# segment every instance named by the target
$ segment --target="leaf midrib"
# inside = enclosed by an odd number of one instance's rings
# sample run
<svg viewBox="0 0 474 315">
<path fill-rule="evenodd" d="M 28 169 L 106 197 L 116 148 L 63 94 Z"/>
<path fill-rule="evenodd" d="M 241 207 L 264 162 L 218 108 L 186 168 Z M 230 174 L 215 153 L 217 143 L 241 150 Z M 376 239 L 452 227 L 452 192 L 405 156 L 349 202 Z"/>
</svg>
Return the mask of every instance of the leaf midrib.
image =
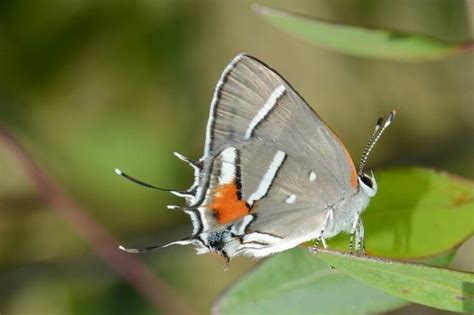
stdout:
<svg viewBox="0 0 474 315">
<path fill-rule="evenodd" d="M 368 274 L 371 271 L 383 272 L 384 273 L 403 278 L 413 281 L 420 282 L 420 278 L 408 275 L 391 270 L 386 270 L 378 268 L 378 266 L 374 266 L 370 265 L 366 266 L 362 266 L 361 264 L 356 263 L 357 267 L 361 270 L 366 270 Z M 423 282 L 428 283 L 433 286 L 444 289 L 455 294 L 461 292 L 462 295 L 470 298 L 470 300 L 474 301 L 474 295 L 469 293 L 465 294 L 463 291 L 455 289 L 450 286 L 445 286 L 438 282 L 430 282 L 429 274 Z M 379 286 L 375 286 L 371 283 L 369 283 L 361 279 L 367 279 L 365 278 L 352 275 L 355 273 L 353 273 L 344 271 L 344 273 L 356 279 L 372 286 L 373 287 L 383 290 L 387 292 L 393 293 L 385 289 L 388 287 Z M 424 269 L 428 269 L 418 266 L 413 267 L 423 270 Z M 369 263 L 373 264 L 374 263 L 369 260 Z M 469 276 L 470 274 L 465 273 Z"/>
</svg>

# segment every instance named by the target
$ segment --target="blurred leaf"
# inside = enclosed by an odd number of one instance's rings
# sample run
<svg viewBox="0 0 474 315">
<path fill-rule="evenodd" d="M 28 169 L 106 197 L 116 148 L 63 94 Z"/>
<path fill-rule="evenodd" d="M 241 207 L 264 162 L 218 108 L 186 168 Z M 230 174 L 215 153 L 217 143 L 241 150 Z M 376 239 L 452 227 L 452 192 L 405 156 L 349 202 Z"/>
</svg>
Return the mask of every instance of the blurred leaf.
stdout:
<svg viewBox="0 0 474 315">
<path fill-rule="evenodd" d="M 474 43 L 467 43 L 457 44 L 445 42 L 426 36 L 381 29 L 374 29 L 333 23 L 266 7 L 255 6 L 255 11 L 265 17 L 273 24 L 278 27 L 313 43 L 319 46 L 350 55 L 369 58 L 375 58 L 408 61 L 424 61 L 444 58 L 459 53 L 474 49 Z"/>
<path fill-rule="evenodd" d="M 474 230 L 474 183 L 444 173 L 426 169 L 415 168 L 396 169 L 377 172 L 378 193 L 373 199 L 367 210 L 363 214 L 365 230 L 367 251 L 372 255 L 396 258 L 404 258 L 430 256 L 446 251 L 457 246 L 470 236 Z M 346 250 L 348 246 L 347 236 L 340 236 L 330 242 L 330 246 Z"/>
<path fill-rule="evenodd" d="M 344 274 L 339 270 L 332 269 L 324 262 L 317 260 L 306 250 L 300 247 L 279 254 L 266 260 L 232 287 L 228 289 L 216 303 L 214 309 L 214 314 L 302 314 L 369 314 L 379 313 L 398 308 L 408 304 L 408 301 L 394 297 L 360 282 Z M 433 258 L 443 265 L 448 265 L 453 256 L 452 252 Z"/>
<path fill-rule="evenodd" d="M 448 267 L 451 263 L 456 255 L 457 255 L 459 247 L 456 248 L 439 255 L 427 257 L 421 259 L 409 261 L 410 262 L 427 264 L 428 265 L 442 267 Z"/>
<path fill-rule="evenodd" d="M 227 291 L 219 300 L 214 308 L 214 314 L 274 314 L 356 314 L 379 313 L 389 310 L 395 309 L 406 304 L 404 300 L 393 297 L 349 277 L 337 270 L 332 270 L 326 263 L 314 259 L 308 251 L 300 247 L 279 254 L 267 260 L 260 265 Z"/>
<path fill-rule="evenodd" d="M 460 312 L 474 312 L 474 274 L 429 266 L 398 261 L 394 261 L 371 257 L 360 257 L 342 253 L 323 250 L 316 254 L 318 258 L 350 276 L 395 296 L 421 304 L 441 309 Z"/>
<path fill-rule="evenodd" d="M 382 171 L 377 175 L 379 192 L 364 216 L 367 239 L 367 247 L 370 252 L 381 253 L 388 256 L 403 257 L 429 256 L 454 248 L 472 233 L 474 222 L 474 186 L 471 182 L 430 170 L 415 168 Z M 326 314 L 354 314 L 379 313 L 405 305 L 407 302 L 375 290 L 345 276 L 341 272 L 346 270 L 332 264 L 339 270 L 328 270 L 326 264 L 312 261 L 309 255 L 301 249 L 295 249 L 268 260 L 230 289 L 216 304 L 215 311 L 219 314 L 260 314 L 264 313 L 281 314 L 311 314 L 316 311 Z M 442 259 L 433 259 L 432 262 L 447 266 L 453 255 L 443 255 Z M 463 301 L 457 300 L 446 306 L 437 306 L 448 309 L 461 309 Z M 415 295 L 414 301 L 429 305 L 432 301 L 427 302 Z M 342 244 L 347 248 L 347 238 Z M 453 285 L 448 276 L 446 282 Z M 461 300 L 462 292 L 457 297 Z M 457 275 L 463 273 L 452 272 Z"/>
</svg>

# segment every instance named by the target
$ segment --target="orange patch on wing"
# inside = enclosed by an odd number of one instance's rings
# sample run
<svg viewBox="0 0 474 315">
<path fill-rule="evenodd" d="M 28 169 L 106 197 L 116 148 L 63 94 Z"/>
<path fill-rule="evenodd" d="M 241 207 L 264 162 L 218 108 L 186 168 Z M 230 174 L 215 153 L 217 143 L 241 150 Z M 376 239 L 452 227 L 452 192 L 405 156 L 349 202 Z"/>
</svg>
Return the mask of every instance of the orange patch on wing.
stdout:
<svg viewBox="0 0 474 315">
<path fill-rule="evenodd" d="M 210 204 L 210 208 L 212 209 L 217 220 L 220 224 L 224 224 L 228 223 L 245 216 L 249 213 L 249 209 L 245 201 L 238 199 L 238 189 L 236 183 L 227 183 L 229 184 L 224 184 L 218 187 L 214 190 L 213 202 Z"/>
<path fill-rule="evenodd" d="M 358 176 L 355 167 L 351 158 L 350 155 L 346 149 L 345 150 L 347 157 L 347 159 L 351 162 L 349 162 L 351 170 L 351 185 L 354 189 L 355 188 L 358 186 Z"/>
<path fill-rule="evenodd" d="M 340 144 L 346 156 L 346 159 L 349 165 L 349 167 L 351 170 L 351 186 L 354 188 L 356 188 L 358 184 L 358 177 L 357 172 L 352 159 L 349 153 L 343 143 L 337 135 L 336 135 L 333 130 L 333 133 L 337 140 Z"/>
</svg>

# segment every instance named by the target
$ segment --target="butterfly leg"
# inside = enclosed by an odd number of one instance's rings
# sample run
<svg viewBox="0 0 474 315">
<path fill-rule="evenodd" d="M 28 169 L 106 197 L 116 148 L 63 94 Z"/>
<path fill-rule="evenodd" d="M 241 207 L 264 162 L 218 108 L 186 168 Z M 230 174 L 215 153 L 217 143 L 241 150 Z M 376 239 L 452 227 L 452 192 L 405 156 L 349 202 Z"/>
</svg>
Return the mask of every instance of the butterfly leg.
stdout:
<svg viewBox="0 0 474 315">
<path fill-rule="evenodd" d="M 321 241 L 323 245 L 323 248 L 325 249 L 329 248 L 328 247 L 327 243 L 324 237 L 321 237 Z"/>
<path fill-rule="evenodd" d="M 363 254 L 365 254 L 365 236 L 363 223 L 361 218 L 359 218 L 356 231 L 356 242 L 355 249 L 356 251 L 360 251 Z"/>
<path fill-rule="evenodd" d="M 324 237 L 323 236 L 324 232 L 329 225 L 329 223 L 334 221 L 334 210 L 331 208 L 328 212 L 326 216 L 325 220 L 322 225 L 321 230 L 317 239 L 316 238 L 316 243 L 314 247 L 317 248 L 319 244 L 320 240 L 322 242 L 323 246 L 325 249 L 329 247 L 328 246 Z"/>
<path fill-rule="evenodd" d="M 350 233 L 349 252 L 352 253 L 353 253 L 353 249 L 354 237 L 358 226 L 360 215 L 357 211 L 354 216 L 354 218 Z M 356 249 L 357 251 L 357 248 Z"/>
</svg>

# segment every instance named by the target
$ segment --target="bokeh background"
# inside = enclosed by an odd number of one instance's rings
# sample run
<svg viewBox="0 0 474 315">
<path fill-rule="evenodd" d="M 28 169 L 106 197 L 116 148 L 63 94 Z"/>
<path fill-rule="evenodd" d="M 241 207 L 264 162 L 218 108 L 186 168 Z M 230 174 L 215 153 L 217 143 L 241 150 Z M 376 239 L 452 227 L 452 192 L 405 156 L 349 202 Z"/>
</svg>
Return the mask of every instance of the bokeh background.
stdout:
<svg viewBox="0 0 474 315">
<path fill-rule="evenodd" d="M 87 211 L 96 220 L 127 246 L 161 244 L 189 235 L 192 227 L 186 214 L 165 209 L 167 204 L 183 204 L 179 198 L 133 185 L 114 175 L 113 168 L 118 167 L 148 182 L 171 188 L 187 188 L 192 181 L 192 170 L 172 155 L 174 150 L 195 159 L 201 157 L 210 100 L 221 71 L 237 53 L 246 52 L 259 58 L 276 69 L 288 80 L 339 135 L 356 160 L 359 156 L 377 117 L 395 109 L 398 113 L 395 123 L 376 148 L 368 163 L 371 168 L 411 165 L 439 168 L 470 179 L 474 179 L 474 54 L 467 54 L 437 62 L 408 63 L 351 57 L 319 48 L 278 30 L 251 10 L 252 1 L 167 1 L 159 0 L 107 1 L 1 0 L 0 5 L 0 123 L 16 135 L 34 157 Z M 154 308 L 93 253 L 91 245 L 41 199 L 13 156 L 0 146 L 0 314 L 155 314 Z M 319 0 L 315 1 L 261 1 L 257 3 L 335 21 L 365 26 L 376 26 L 426 34 L 451 42 L 468 41 L 474 34 L 474 1 L 428 0 L 379 1 Z M 223 260 L 211 255 L 197 256 L 191 247 L 173 247 L 140 258 L 199 314 L 207 314 L 216 295 L 256 263 L 249 258 L 236 258 L 228 272 L 223 272 Z M 472 242 L 455 261 L 460 269 L 474 269 Z"/>
</svg>

